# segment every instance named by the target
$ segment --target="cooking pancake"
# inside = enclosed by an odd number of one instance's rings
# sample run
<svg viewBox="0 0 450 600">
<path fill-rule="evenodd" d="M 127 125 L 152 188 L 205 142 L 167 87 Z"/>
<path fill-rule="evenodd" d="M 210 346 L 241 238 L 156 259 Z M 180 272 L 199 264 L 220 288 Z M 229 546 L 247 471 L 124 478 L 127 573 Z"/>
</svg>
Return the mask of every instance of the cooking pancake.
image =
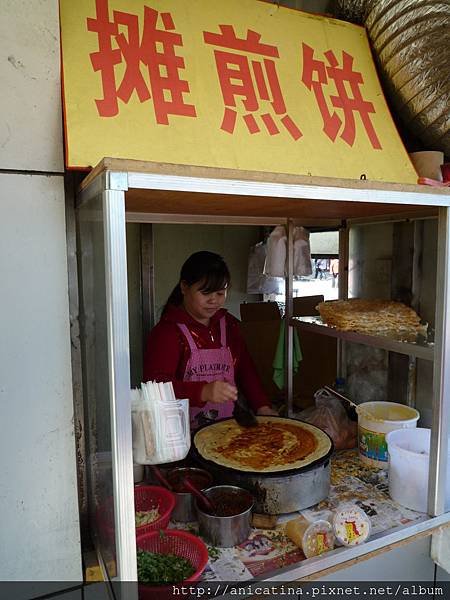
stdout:
<svg viewBox="0 0 450 600">
<path fill-rule="evenodd" d="M 331 442 L 329 438 L 323 431 L 312 425 L 291 419 L 287 419 L 276 417 L 257 417 L 258 425 L 250 428 L 241 427 L 234 419 L 227 419 L 201 429 L 194 436 L 194 445 L 201 456 L 222 466 L 250 472 L 280 472 L 307 466 L 326 455 L 331 448 Z"/>
</svg>

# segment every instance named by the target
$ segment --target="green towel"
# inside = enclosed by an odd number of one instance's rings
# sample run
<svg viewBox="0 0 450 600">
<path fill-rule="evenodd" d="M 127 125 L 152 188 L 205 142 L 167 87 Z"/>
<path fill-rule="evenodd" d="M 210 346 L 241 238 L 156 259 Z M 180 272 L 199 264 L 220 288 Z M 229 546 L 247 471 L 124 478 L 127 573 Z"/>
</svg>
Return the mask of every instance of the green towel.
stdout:
<svg viewBox="0 0 450 600">
<path fill-rule="evenodd" d="M 285 321 L 282 320 L 276 349 L 272 366 L 274 370 L 273 376 L 273 380 L 279 389 L 283 389 L 285 382 Z M 294 375 L 298 370 L 299 364 L 302 359 L 302 353 L 297 330 L 294 328 L 293 337 L 293 369 Z"/>
</svg>

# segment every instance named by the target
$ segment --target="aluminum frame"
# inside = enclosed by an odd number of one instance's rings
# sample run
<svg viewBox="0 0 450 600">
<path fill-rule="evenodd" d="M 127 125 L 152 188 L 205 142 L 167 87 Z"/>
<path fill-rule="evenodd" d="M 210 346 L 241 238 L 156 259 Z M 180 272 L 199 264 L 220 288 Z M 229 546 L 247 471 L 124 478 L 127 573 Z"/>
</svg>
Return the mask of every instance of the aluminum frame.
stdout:
<svg viewBox="0 0 450 600">
<path fill-rule="evenodd" d="M 344 300 L 348 299 L 349 283 L 349 246 L 350 228 L 347 221 L 343 221 L 339 230 L 339 265 L 338 288 L 338 300 Z M 338 338 L 337 345 L 337 367 L 336 371 L 339 378 L 347 380 L 347 348 L 344 340 Z"/>
<path fill-rule="evenodd" d="M 120 581 L 137 581 L 135 525 L 131 419 L 129 334 L 128 313 L 128 296 L 125 217 L 125 191 L 107 190 L 103 193 L 103 209 L 105 217 L 105 244 L 106 290 L 109 347 L 108 356 L 110 375 L 110 393 L 112 457 L 116 546 L 116 561 Z"/>
<path fill-rule="evenodd" d="M 447 474 L 449 425 L 450 415 L 450 304 L 449 292 L 450 272 L 450 208 L 440 208 L 438 224 L 438 249 L 437 272 L 441 275 L 437 277 L 435 331 L 435 355 L 433 375 L 433 392 L 432 421 L 430 449 L 429 484 L 428 508 L 431 515 L 441 515 L 445 509 L 445 490 Z"/>
<path fill-rule="evenodd" d="M 250 195 L 337 201 L 373 202 L 444 207 L 439 210 L 439 250 L 438 269 L 443 269 L 444 277 L 438 278 L 436 322 L 442 325 L 436 328 L 436 349 L 432 439 L 431 444 L 429 511 L 434 517 L 404 528 L 378 536 L 361 546 L 344 549 L 336 554 L 311 559 L 300 567 L 288 568 L 268 580 L 286 580 L 286 574 L 294 580 L 401 541 L 450 522 L 450 513 L 443 513 L 450 392 L 450 369 L 445 367 L 448 358 L 450 345 L 450 306 L 448 294 L 448 283 L 450 276 L 450 219 L 449 214 L 450 196 L 433 194 L 426 191 L 417 192 L 355 187 L 350 188 L 313 185 L 304 185 L 225 179 L 218 179 L 130 172 L 126 174 L 108 171 L 101 174 L 103 183 L 114 182 L 123 191 L 105 192 L 104 198 L 108 232 L 104 240 L 109 250 L 107 262 L 109 291 L 111 295 L 109 309 L 111 329 L 110 358 L 113 376 L 111 395 L 114 413 L 113 433 L 114 447 L 114 473 L 118 494 L 116 501 L 116 526 L 120 563 L 120 577 L 135 577 L 134 534 L 134 506 L 132 497 L 131 428 L 129 421 L 129 399 L 119 407 L 119 398 L 129 390 L 128 316 L 127 311 L 124 197 L 126 188 L 133 188 L 174 191 L 206 192 L 219 194 Z M 99 185 L 98 176 L 86 189 L 82 195 L 89 195 Z M 188 222 L 205 222 L 205 217 L 191 217 Z M 146 213 L 145 222 L 151 222 L 151 215 Z M 128 456 L 118 456 L 123 450 Z M 248 225 L 252 220 L 243 218 Z M 171 215 L 166 215 L 169 223 Z"/>
<path fill-rule="evenodd" d="M 288 417 L 293 417 L 293 375 L 293 339 L 294 331 L 291 324 L 291 320 L 293 313 L 293 279 L 294 257 L 294 224 L 292 219 L 287 220 L 287 249 L 286 253 L 287 261 L 287 270 L 285 282 L 285 313 L 284 317 L 285 323 L 285 357 L 286 361 L 285 372 L 285 385 L 287 408 L 287 413 Z"/>
<path fill-rule="evenodd" d="M 129 358 L 128 292 L 127 275 L 125 213 L 125 194 L 127 174 L 120 173 L 96 178 L 79 196 L 78 207 L 101 195 L 104 220 L 105 277 L 109 376 L 109 392 L 111 421 L 112 467 L 114 498 L 115 535 L 117 579 L 122 582 L 137 581 L 137 577 L 133 474 Z M 137 597 L 137 589 L 130 586 L 123 590 L 123 597 Z M 111 183 L 115 189 L 103 189 Z"/>
<path fill-rule="evenodd" d="M 431 206 L 449 206 L 448 196 L 425 191 L 421 192 L 403 191 L 363 187 L 363 181 L 359 187 L 335 187 L 327 185 L 267 182 L 232 179 L 223 179 L 144 173 L 128 172 L 128 187 L 139 189 L 199 192 L 232 195 L 259 196 L 300 199 L 365 202 L 371 203 L 399 204 Z"/>
</svg>

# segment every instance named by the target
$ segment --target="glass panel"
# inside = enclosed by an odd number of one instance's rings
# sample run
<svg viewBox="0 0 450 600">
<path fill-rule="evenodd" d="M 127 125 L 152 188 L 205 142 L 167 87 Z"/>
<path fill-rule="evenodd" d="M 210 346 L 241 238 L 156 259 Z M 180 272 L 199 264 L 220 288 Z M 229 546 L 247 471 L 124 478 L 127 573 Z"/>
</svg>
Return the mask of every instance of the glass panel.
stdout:
<svg viewBox="0 0 450 600">
<path fill-rule="evenodd" d="M 105 217 L 102 206 L 102 197 L 98 196 L 83 204 L 78 211 L 78 229 L 80 256 L 80 326 L 83 367 L 83 380 L 85 409 L 86 457 L 88 476 L 88 491 L 91 529 L 109 577 L 116 576 L 115 522 L 114 515 L 110 394 L 109 384 L 110 376 L 108 359 L 107 306 L 104 229 Z"/>
</svg>

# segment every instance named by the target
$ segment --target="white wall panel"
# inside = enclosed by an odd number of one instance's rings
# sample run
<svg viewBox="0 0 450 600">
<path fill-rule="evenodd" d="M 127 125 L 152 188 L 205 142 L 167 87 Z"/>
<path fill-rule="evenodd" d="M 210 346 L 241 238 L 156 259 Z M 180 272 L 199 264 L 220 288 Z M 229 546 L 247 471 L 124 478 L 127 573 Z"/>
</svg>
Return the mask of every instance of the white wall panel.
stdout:
<svg viewBox="0 0 450 600">
<path fill-rule="evenodd" d="M 450 573 L 448 573 L 443 569 L 439 567 L 437 567 L 436 578 L 436 580 L 439 584 L 439 582 L 450 581 Z"/>
<path fill-rule="evenodd" d="M 1 0 L 0 13 L 0 79 L 1 83 L 0 104 L 0 168 L 5 169 L 49 171 L 58 172 L 63 171 L 63 153 L 60 82 L 59 26 L 58 0 Z"/>
<path fill-rule="evenodd" d="M 71 375 L 67 271 L 63 177 L 0 174 L 0 425 L 0 580 L 80 580 L 81 570 Z"/>
<path fill-rule="evenodd" d="M 434 581 L 434 564 L 430 557 L 430 536 L 412 542 L 406 545 L 383 553 L 373 558 L 359 562 L 352 566 L 320 579 L 320 581 L 344 581 L 348 582 L 365 581 L 374 582 L 401 581 L 405 582 L 424 581 Z"/>
</svg>

